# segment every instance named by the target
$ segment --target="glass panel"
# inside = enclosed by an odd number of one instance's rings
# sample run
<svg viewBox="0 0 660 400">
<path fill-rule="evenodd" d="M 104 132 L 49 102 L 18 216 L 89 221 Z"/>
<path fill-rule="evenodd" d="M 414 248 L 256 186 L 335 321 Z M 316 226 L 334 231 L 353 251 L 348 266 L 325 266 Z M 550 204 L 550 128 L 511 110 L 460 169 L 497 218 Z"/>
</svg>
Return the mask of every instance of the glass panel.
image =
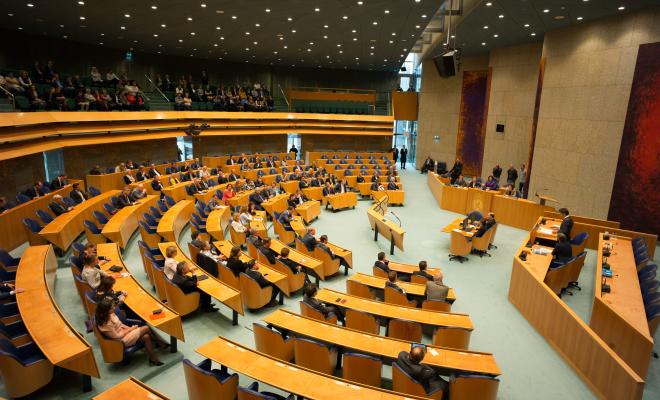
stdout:
<svg viewBox="0 0 660 400">
<path fill-rule="evenodd" d="M 58 176 L 65 173 L 63 152 L 62 148 L 50 151 L 43 153 L 45 174 L 46 181 L 50 182 L 51 181 Z"/>
<path fill-rule="evenodd" d="M 193 148 L 192 137 L 188 136 L 181 137 L 177 137 L 177 143 L 179 159 L 180 161 L 189 160 L 193 158 Z"/>
<path fill-rule="evenodd" d="M 298 158 L 303 157 L 300 153 L 301 149 L 301 135 L 299 134 L 288 134 L 287 137 L 287 146 L 286 151 L 289 151 L 295 144 L 295 146 L 298 150 Z"/>
</svg>

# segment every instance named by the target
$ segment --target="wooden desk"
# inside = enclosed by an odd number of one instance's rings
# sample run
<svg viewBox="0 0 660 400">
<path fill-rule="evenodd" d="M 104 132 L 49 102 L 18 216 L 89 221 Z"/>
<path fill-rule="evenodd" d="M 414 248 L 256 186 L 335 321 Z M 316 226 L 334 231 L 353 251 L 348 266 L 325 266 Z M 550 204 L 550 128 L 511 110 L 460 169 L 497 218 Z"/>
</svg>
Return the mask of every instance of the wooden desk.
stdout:
<svg viewBox="0 0 660 400">
<path fill-rule="evenodd" d="M 520 256 L 521 250 L 530 250 L 524 246 L 529 241 L 534 241 L 535 230 L 533 230 L 514 256 L 508 296 L 509 300 L 529 322 L 567 362 L 576 371 L 578 375 L 591 389 L 597 397 L 611 399 L 630 399 L 641 400 L 645 381 L 588 325 L 544 283 L 545 273 L 550 262 L 549 256 L 540 256 L 528 253 L 527 261 L 521 261 Z"/>
<path fill-rule="evenodd" d="M 48 210 L 48 204 L 53 201 L 52 197 L 57 194 L 69 197 L 73 183 L 79 183 L 84 188 L 84 183 L 80 180 L 70 179 L 69 184 L 44 196 L 34 199 L 22 204 L 19 204 L 3 213 L 0 214 L 0 225 L 3 229 L 0 229 L 0 248 L 7 251 L 11 251 L 28 241 L 28 235 L 22 221 L 25 218 L 29 218 L 36 219 L 35 211 L 40 210 Z"/>
<path fill-rule="evenodd" d="M 464 187 L 460 187 L 442 184 L 442 192 L 441 207 L 443 209 L 461 214 L 466 214 L 468 209 L 467 205 L 468 199 L 468 188 Z"/>
<path fill-rule="evenodd" d="M 198 282 L 198 289 L 209 295 L 229 307 L 232 311 L 232 325 L 238 325 L 238 314 L 244 315 L 244 310 L 241 295 L 239 291 L 218 280 L 218 278 L 207 273 L 188 257 L 183 252 L 176 242 L 160 242 L 159 247 L 162 254 L 166 254 L 167 247 L 174 246 L 178 249 L 176 258 L 177 262 L 186 261 L 189 266 L 198 268 L 197 273 L 203 274 L 208 276 L 208 278 Z"/>
<path fill-rule="evenodd" d="M 268 281 L 280 289 L 283 294 L 290 298 L 290 288 L 287 276 L 271 268 L 267 265 L 262 263 L 257 263 L 259 267 L 259 272 L 261 272 Z M 224 256 L 229 257 L 231 249 L 235 246 L 228 240 L 214 241 L 213 244 Z M 241 252 L 239 258 L 242 262 L 247 262 L 253 260 L 250 256 L 243 252 Z"/>
<path fill-rule="evenodd" d="M 604 240 L 600 233 L 595 279 L 594 298 L 589 326 L 641 377 L 646 377 L 654 342 L 653 338 L 650 334 L 640 287 L 631 240 L 627 238 L 610 235 L 610 240 Z M 611 290 L 608 294 L 601 291 L 603 256 L 603 250 L 607 246 L 610 250 L 610 256 L 606 258 L 613 276 L 605 279 Z"/>
<path fill-rule="evenodd" d="M 170 208 L 168 210 L 162 217 L 158 224 L 157 232 L 164 240 L 173 242 L 177 241 L 180 234 L 186 224 L 188 224 L 194 209 L 194 200 L 182 200 Z"/>
<path fill-rule="evenodd" d="M 414 272 L 419 271 L 419 266 L 417 265 L 400 263 L 391 261 L 388 264 L 388 268 L 394 271 L 398 274 L 412 275 Z M 426 271 L 430 274 L 434 275 L 442 270 L 438 267 L 435 268 L 427 267 Z"/>
<path fill-rule="evenodd" d="M 115 277 L 116 281 L 114 286 L 114 290 L 127 292 L 128 296 L 125 297 L 124 304 L 150 325 L 160 330 L 170 336 L 171 352 L 176 352 L 177 344 L 176 339 L 185 341 L 181 317 L 177 312 L 161 302 L 156 298 L 136 280 L 132 274 L 128 276 L 121 276 L 123 272 L 131 272 L 127 267 L 122 258 L 118 247 L 116 243 L 106 243 L 97 245 L 97 255 L 106 257 L 112 261 L 101 264 L 101 268 L 107 273 Z M 113 265 L 121 266 L 125 269 L 119 273 L 114 273 L 108 270 Z M 161 309 L 162 311 L 158 319 L 152 319 L 152 310 Z"/>
<path fill-rule="evenodd" d="M 94 400 L 120 400 L 124 399 L 137 400 L 169 400 L 169 398 L 156 391 L 132 376 L 109 389 L 92 398 Z"/>
<path fill-rule="evenodd" d="M 394 204 L 403 206 L 404 202 L 404 190 L 386 190 L 384 191 L 371 191 L 372 198 L 377 201 L 381 200 L 385 195 L 388 197 L 388 204 Z"/>
<path fill-rule="evenodd" d="M 469 316 L 464 314 L 450 313 L 428 310 L 384 303 L 379 301 L 370 300 L 324 288 L 317 292 L 316 298 L 325 303 L 334 305 L 339 307 L 352 309 L 364 312 L 387 319 L 401 319 L 420 323 L 420 324 L 433 327 L 441 326 L 445 327 L 449 326 L 466 329 L 472 331 L 474 328 Z"/>
<path fill-rule="evenodd" d="M 317 259 L 308 256 L 292 248 L 287 246 L 277 239 L 271 239 L 271 244 L 270 249 L 271 249 L 280 255 L 283 248 L 288 247 L 290 251 L 288 258 L 299 264 L 306 269 L 308 273 L 312 272 L 317 278 L 317 282 L 318 284 L 318 279 L 325 280 L 323 265 L 323 262 Z"/>
<path fill-rule="evenodd" d="M 513 197 L 501 195 L 496 195 L 492 197 L 491 210 L 495 215 L 495 219 L 500 223 L 529 231 L 536 221 L 546 212 L 553 209 L 548 206 L 543 206 L 530 200 L 520 199 Z"/>
<path fill-rule="evenodd" d="M 296 192 L 299 188 L 299 181 L 297 180 L 291 180 L 289 181 L 282 182 L 281 181 L 280 186 L 286 193 L 292 194 Z"/>
<path fill-rule="evenodd" d="M 546 218 L 546 222 L 543 226 L 541 217 L 538 222 L 534 225 L 533 232 L 534 241 L 537 239 L 554 242 L 558 241 L 557 240 L 557 232 L 561 224 L 561 220 L 555 219 Z"/>
<path fill-rule="evenodd" d="M 265 224 L 266 218 L 266 211 L 255 211 L 255 215 L 250 223 L 250 228 L 255 231 L 258 236 L 262 238 L 268 238 L 268 234 L 267 229 Z"/>
<path fill-rule="evenodd" d="M 310 200 L 302 204 L 295 207 L 295 214 L 300 215 L 306 223 L 309 223 L 318 217 L 321 213 L 320 202 L 315 200 Z"/>
<path fill-rule="evenodd" d="M 93 211 L 103 211 L 103 203 L 110 202 L 110 198 L 120 194 L 120 191 L 112 191 L 103 193 L 75 206 L 74 209 L 59 216 L 41 230 L 39 234 L 44 238 L 58 247 L 63 250 L 67 250 L 71 244 L 84 230 L 84 220 L 96 221 L 93 217 Z"/>
<path fill-rule="evenodd" d="M 341 399 L 358 399 L 363 400 L 418 399 L 418 397 L 399 394 L 381 389 L 367 386 L 322 374 L 279 360 L 236 343 L 219 336 L 194 350 L 202 356 L 210 359 L 233 371 L 287 392 L 293 393 L 303 398 L 314 399 L 336 398 Z"/>
<path fill-rule="evenodd" d="M 321 187 L 309 187 L 301 190 L 302 192 L 306 197 L 310 199 L 319 201 L 323 200 L 323 188 Z"/>
<path fill-rule="evenodd" d="M 120 190 L 125 184 L 123 178 L 126 172 L 114 172 L 98 175 L 87 175 L 86 178 L 87 187 L 93 186 L 97 188 L 102 193 L 107 191 L 114 190 Z"/>
<path fill-rule="evenodd" d="M 245 206 L 246 208 L 249 203 L 249 197 L 253 192 L 254 194 L 254 190 L 247 190 L 236 193 L 235 196 L 229 199 L 229 204 L 234 208 L 241 206 Z"/>
<path fill-rule="evenodd" d="M 396 359 L 401 351 L 409 351 L 412 344 L 408 341 L 366 333 L 342 327 L 296 314 L 284 309 L 280 309 L 262 318 L 265 323 L 298 336 L 312 338 L 322 342 L 333 344 L 348 350 L 363 352 L 384 360 L 389 364 Z M 453 373 L 467 373 L 497 376 L 501 373 L 492 354 L 427 345 L 427 352 L 424 358 L 423 363 L 436 369 L 441 370 L 446 374 Z"/>
<path fill-rule="evenodd" d="M 473 188 L 469 188 L 468 191 L 465 214 L 474 210 L 478 210 L 484 215 L 491 211 L 491 204 L 493 196 L 499 194 L 499 191 L 495 190 L 493 191 L 489 190 L 485 190 Z"/>
<path fill-rule="evenodd" d="M 291 226 L 296 235 L 301 236 L 301 237 L 305 235 L 307 230 L 307 227 L 303 221 L 302 217 L 298 216 L 294 216 L 291 222 Z"/>
<path fill-rule="evenodd" d="M 225 206 L 219 209 L 212 210 L 209 214 L 206 221 L 206 230 L 213 239 L 218 240 L 224 240 L 226 229 L 230 225 L 231 221 L 231 211 L 230 207 Z"/>
<path fill-rule="evenodd" d="M 165 187 L 162 189 L 162 193 L 173 198 L 175 202 L 178 202 L 185 199 L 190 199 L 193 197 L 187 194 L 186 187 L 192 185 L 192 181 L 182 181 L 180 183 Z"/>
<path fill-rule="evenodd" d="M 274 218 L 274 212 L 280 213 L 287 209 L 288 205 L 287 201 L 289 196 L 288 194 L 284 193 L 276 195 L 272 198 L 262 202 L 262 206 L 266 212 Z"/>
<path fill-rule="evenodd" d="M 341 247 L 332 243 L 328 242 L 327 245 L 332 251 L 335 255 L 344 259 L 350 268 L 353 268 L 352 251 Z"/>
<path fill-rule="evenodd" d="M 405 231 L 399 226 L 392 221 L 387 219 L 378 211 L 374 209 L 375 205 L 366 210 L 371 229 L 375 231 L 374 241 L 377 241 L 379 232 L 384 237 L 389 240 L 391 244 L 390 249 L 390 254 L 394 254 L 394 247 L 396 247 L 403 251 L 403 242 Z"/>
<path fill-rule="evenodd" d="M 357 205 L 357 197 L 356 193 L 352 192 L 348 192 L 344 193 L 325 196 L 324 200 L 328 202 L 332 208 L 333 212 L 343 209 L 352 207 L 354 209 Z"/>
<path fill-rule="evenodd" d="M 107 224 L 103 227 L 102 234 L 107 237 L 110 241 L 118 244 L 123 250 L 133 234 L 138 227 L 138 221 L 142 220 L 142 214 L 149 211 L 149 206 L 155 206 L 160 196 L 150 195 L 144 198 L 139 200 L 139 204 L 131 206 L 125 207 L 117 212 L 116 214 L 112 215 Z"/>
<path fill-rule="evenodd" d="M 348 280 L 357 282 L 375 289 L 384 290 L 388 279 L 362 273 L 358 273 L 348 278 Z M 398 280 L 397 283 L 406 293 L 416 297 L 426 299 L 426 286 L 421 284 L 406 282 Z M 447 302 L 451 303 L 455 302 L 456 298 L 453 288 L 450 288 L 446 298 Z"/>
<path fill-rule="evenodd" d="M 455 219 L 449 224 L 442 228 L 442 233 L 450 233 L 455 230 L 459 231 L 464 236 L 469 238 L 473 237 L 476 232 L 476 228 L 473 224 L 468 225 L 468 230 L 462 230 L 462 223 L 465 217 L 460 217 Z"/>
<path fill-rule="evenodd" d="M 83 375 L 83 391 L 91 391 L 91 377 L 101 378 L 91 345 L 85 339 L 71 324 L 62 313 L 55 301 L 53 296 L 58 265 L 53 247 L 49 245 L 28 247 L 23 254 L 18 265 L 15 283 L 16 287 L 23 288 L 25 292 L 16 294 L 16 300 L 21 318 L 30 336 L 47 359 L 54 365 L 79 373 Z"/>
</svg>

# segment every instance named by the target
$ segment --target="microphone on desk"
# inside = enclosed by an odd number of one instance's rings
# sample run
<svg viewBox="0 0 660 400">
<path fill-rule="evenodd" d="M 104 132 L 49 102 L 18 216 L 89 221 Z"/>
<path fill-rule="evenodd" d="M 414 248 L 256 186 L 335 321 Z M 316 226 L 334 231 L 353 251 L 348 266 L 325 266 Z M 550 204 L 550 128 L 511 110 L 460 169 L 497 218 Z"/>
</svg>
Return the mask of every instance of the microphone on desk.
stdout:
<svg viewBox="0 0 660 400">
<path fill-rule="evenodd" d="M 400 226 L 402 225 L 401 220 L 393 211 L 390 211 L 390 213 L 396 217 L 399 223 L 399 227 Z"/>
</svg>

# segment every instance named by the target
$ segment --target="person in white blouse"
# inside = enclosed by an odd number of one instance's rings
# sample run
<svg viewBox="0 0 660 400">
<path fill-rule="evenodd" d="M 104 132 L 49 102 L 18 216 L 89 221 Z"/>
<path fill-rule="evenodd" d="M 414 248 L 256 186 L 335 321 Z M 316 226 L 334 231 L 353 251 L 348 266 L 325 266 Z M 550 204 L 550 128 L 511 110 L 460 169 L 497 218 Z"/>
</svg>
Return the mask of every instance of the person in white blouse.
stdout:
<svg viewBox="0 0 660 400">
<path fill-rule="evenodd" d="M 245 227 L 249 227 L 253 217 L 247 210 L 244 206 L 243 208 L 242 206 L 240 216 L 240 221 Z"/>
<path fill-rule="evenodd" d="M 178 262 L 175 258 L 178 252 L 177 248 L 174 246 L 169 246 L 166 250 L 166 257 L 164 262 L 164 266 L 163 270 L 168 279 L 172 280 L 175 274 L 176 274 L 176 270 Z"/>
<path fill-rule="evenodd" d="M 245 225 L 240 221 L 240 217 L 238 213 L 233 214 L 233 219 L 231 223 L 232 228 L 237 232 L 240 233 L 246 232 L 247 229 Z"/>
</svg>

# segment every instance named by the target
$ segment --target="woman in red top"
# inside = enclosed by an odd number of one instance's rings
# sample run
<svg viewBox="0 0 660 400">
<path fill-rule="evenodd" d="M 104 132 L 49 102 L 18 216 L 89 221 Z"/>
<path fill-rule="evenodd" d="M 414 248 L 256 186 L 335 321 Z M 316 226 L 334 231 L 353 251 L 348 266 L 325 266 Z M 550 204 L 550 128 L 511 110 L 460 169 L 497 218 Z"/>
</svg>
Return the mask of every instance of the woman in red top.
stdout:
<svg viewBox="0 0 660 400">
<path fill-rule="evenodd" d="M 229 199 L 233 198 L 235 195 L 232 184 L 228 184 L 223 192 L 223 195 L 222 200 L 226 206 L 229 206 Z"/>
</svg>

